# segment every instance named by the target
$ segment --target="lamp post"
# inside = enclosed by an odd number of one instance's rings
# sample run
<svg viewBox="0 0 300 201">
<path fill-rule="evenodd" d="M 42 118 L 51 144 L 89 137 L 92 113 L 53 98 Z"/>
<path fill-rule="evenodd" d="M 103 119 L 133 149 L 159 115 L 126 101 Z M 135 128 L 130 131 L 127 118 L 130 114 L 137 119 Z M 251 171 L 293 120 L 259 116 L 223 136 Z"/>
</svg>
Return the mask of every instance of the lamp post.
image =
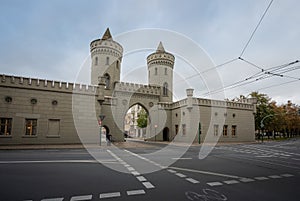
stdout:
<svg viewBox="0 0 300 201">
<path fill-rule="evenodd" d="M 99 117 L 100 121 L 99 119 L 100 133 L 99 131 L 100 135 L 100 141 L 99 145 L 101 146 L 101 144 L 102 138 L 101 140 L 102 136 L 102 121 L 104 120 L 105 116 L 106 115 L 101 115 L 100 113 Z"/>
</svg>

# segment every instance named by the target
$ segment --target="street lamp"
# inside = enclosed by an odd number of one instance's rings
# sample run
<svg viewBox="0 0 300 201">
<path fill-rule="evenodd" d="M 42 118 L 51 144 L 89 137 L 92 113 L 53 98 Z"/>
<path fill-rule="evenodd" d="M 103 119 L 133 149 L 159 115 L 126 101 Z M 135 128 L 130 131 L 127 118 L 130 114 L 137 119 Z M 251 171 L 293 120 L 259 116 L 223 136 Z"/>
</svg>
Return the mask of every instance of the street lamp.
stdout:
<svg viewBox="0 0 300 201">
<path fill-rule="evenodd" d="M 101 115 L 100 113 L 99 117 L 100 121 L 99 119 L 100 133 L 99 131 L 100 135 L 100 143 L 99 143 L 101 147 L 101 143 L 102 139 L 101 140 L 102 134 L 102 121 L 104 120 L 105 116 L 106 115 Z"/>
</svg>

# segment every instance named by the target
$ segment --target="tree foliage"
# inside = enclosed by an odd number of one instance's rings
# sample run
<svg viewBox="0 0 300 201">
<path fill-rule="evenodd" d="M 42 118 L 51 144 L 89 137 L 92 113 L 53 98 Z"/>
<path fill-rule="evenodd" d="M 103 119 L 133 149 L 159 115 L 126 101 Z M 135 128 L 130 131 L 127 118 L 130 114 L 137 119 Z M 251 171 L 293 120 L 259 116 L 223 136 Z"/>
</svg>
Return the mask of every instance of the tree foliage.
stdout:
<svg viewBox="0 0 300 201">
<path fill-rule="evenodd" d="M 266 94 L 255 92 L 248 94 L 252 97 L 257 99 L 257 102 L 255 118 L 255 130 L 263 130 L 266 132 L 271 133 L 275 136 L 274 134 L 279 133 L 284 136 L 290 137 L 291 136 L 300 134 L 300 113 L 299 115 L 300 107 L 290 101 L 285 104 L 277 105 L 276 101 L 272 101 Z M 240 98 L 245 98 L 245 96 L 241 95 Z M 263 128 L 261 124 L 263 119 Z"/>
<path fill-rule="evenodd" d="M 146 110 L 142 108 L 138 113 L 137 126 L 141 128 L 143 128 L 147 127 L 148 121 L 148 115 L 146 111 L 144 111 Z"/>
</svg>

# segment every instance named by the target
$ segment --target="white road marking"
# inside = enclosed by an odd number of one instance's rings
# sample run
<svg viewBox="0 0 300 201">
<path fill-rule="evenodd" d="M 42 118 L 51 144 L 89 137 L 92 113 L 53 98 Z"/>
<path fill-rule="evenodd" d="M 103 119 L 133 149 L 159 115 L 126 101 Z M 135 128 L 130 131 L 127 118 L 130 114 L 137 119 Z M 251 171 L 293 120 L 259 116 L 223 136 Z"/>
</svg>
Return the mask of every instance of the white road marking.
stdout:
<svg viewBox="0 0 300 201">
<path fill-rule="evenodd" d="M 44 198 L 46 199 L 42 199 L 41 201 L 63 201 L 64 198 Z"/>
<path fill-rule="evenodd" d="M 147 181 L 145 177 L 141 176 L 137 176 L 139 177 L 135 177 L 141 182 Z"/>
<path fill-rule="evenodd" d="M 176 171 L 170 169 L 166 170 L 169 171 L 171 173 L 176 173 Z"/>
<path fill-rule="evenodd" d="M 176 173 L 176 175 L 182 178 L 186 177 L 186 175 L 180 173 Z"/>
<path fill-rule="evenodd" d="M 130 195 L 128 196 L 133 195 L 138 195 L 147 193 L 143 190 L 130 190 L 132 191 L 127 191 L 127 195 Z"/>
<path fill-rule="evenodd" d="M 134 171 L 136 170 L 132 167 L 128 167 L 126 168 L 130 171 Z"/>
<path fill-rule="evenodd" d="M 120 197 L 121 196 L 120 192 L 114 192 L 112 193 L 103 193 L 99 195 L 99 197 L 100 199 L 105 198 Z"/>
<path fill-rule="evenodd" d="M 186 180 L 194 184 L 199 183 L 200 183 L 200 182 L 192 178 L 186 178 Z"/>
<path fill-rule="evenodd" d="M 227 181 L 223 181 L 224 183 L 229 184 L 235 184 L 240 182 L 236 180 L 229 180 Z"/>
<path fill-rule="evenodd" d="M 149 182 L 142 182 L 142 183 L 147 189 L 154 188 L 156 188 Z"/>
<path fill-rule="evenodd" d="M 272 175 L 270 176 L 269 177 L 269 178 L 276 179 L 283 178 L 280 176 L 276 175 Z"/>
<path fill-rule="evenodd" d="M 176 170 L 180 170 L 185 171 L 198 173 L 203 174 L 205 174 L 217 176 L 229 178 L 239 179 L 242 178 L 242 177 L 231 175 L 224 174 L 212 172 L 204 171 L 189 169 L 185 168 L 173 167 L 168 167 Z"/>
<path fill-rule="evenodd" d="M 0 161 L 0 164 L 16 164 L 33 163 L 98 163 L 98 161 L 96 160 L 32 160 L 24 161 L 26 160 L 21 160 L 19 161 Z M 99 162 L 101 162 L 100 160 Z M 111 162 L 110 160 L 109 162 Z"/>
<path fill-rule="evenodd" d="M 268 180 L 270 178 L 264 177 L 255 177 L 254 179 L 262 181 L 263 180 Z"/>
<path fill-rule="evenodd" d="M 207 183 L 209 186 L 219 186 L 224 185 L 220 182 L 211 182 Z"/>
<path fill-rule="evenodd" d="M 172 158 L 172 160 L 189 160 L 193 158 L 191 158 Z"/>
<path fill-rule="evenodd" d="M 84 195 L 80 196 L 75 196 L 71 197 L 70 201 L 80 201 L 91 200 L 92 199 L 92 195 Z"/>
<path fill-rule="evenodd" d="M 282 174 L 279 176 L 286 177 L 291 177 L 295 175 L 290 174 Z"/>
<path fill-rule="evenodd" d="M 247 183 L 248 182 L 252 182 L 256 180 L 249 178 L 241 178 L 240 181 L 243 182 Z"/>
<path fill-rule="evenodd" d="M 140 173 L 136 171 L 132 171 L 131 173 L 135 176 L 141 175 L 140 174 Z"/>
</svg>

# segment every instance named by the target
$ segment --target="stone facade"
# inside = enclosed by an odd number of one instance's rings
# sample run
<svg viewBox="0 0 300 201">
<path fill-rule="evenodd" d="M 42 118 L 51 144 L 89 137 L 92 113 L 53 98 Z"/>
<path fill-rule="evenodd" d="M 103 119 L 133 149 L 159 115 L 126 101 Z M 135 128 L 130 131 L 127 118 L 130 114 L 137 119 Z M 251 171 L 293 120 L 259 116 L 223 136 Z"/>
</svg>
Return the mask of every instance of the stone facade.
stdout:
<svg viewBox="0 0 300 201">
<path fill-rule="evenodd" d="M 199 130 L 201 130 L 200 141 L 254 141 L 254 127 L 255 99 L 246 99 L 240 102 L 213 100 L 193 97 L 193 89 L 187 89 L 187 97 L 174 103 L 172 98 L 173 82 L 173 69 L 175 58 L 171 53 L 166 52 L 161 42 L 156 51 L 147 57 L 149 85 L 120 82 L 120 75 L 123 49 L 121 45 L 113 40 L 108 28 L 102 38 L 92 41 L 90 45 L 92 63 L 91 70 L 91 85 L 61 82 L 7 75 L 2 75 L 0 79 L 0 115 L 1 121 L 0 144 L 64 144 L 95 143 L 99 142 L 99 115 L 106 115 L 101 124 L 112 137 L 113 141 L 124 141 L 124 118 L 129 108 L 137 104 L 143 107 L 149 113 L 149 123 L 146 129 L 146 140 L 169 141 L 199 141 Z"/>
</svg>

